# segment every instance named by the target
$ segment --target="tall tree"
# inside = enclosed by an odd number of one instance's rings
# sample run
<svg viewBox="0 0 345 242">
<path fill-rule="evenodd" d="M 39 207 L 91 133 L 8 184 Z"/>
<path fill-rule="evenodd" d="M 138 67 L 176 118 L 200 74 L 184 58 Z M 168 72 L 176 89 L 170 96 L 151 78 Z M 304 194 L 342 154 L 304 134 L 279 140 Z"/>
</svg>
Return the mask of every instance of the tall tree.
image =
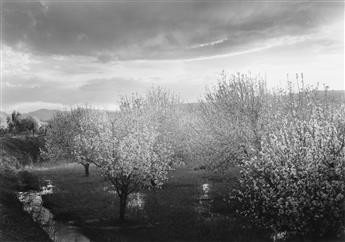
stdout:
<svg viewBox="0 0 345 242">
<path fill-rule="evenodd" d="M 18 131 L 20 127 L 20 123 L 21 115 L 19 112 L 15 111 L 13 111 L 10 116 L 10 117 L 7 118 L 7 121 L 10 132 L 12 132 L 14 134 Z"/>
<path fill-rule="evenodd" d="M 6 132 L 6 131 L 8 128 L 8 124 L 7 119 L 5 114 L 4 116 L 1 112 L 0 114 L 0 131 L 4 132 L 2 133 Z"/>
</svg>

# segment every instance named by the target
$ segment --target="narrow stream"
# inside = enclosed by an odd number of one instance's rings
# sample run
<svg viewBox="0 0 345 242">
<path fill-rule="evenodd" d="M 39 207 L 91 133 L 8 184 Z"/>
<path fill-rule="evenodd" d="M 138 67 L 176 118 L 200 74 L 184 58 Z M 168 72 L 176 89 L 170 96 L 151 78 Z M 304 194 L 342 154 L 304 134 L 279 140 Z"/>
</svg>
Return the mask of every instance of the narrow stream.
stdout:
<svg viewBox="0 0 345 242">
<path fill-rule="evenodd" d="M 47 233 L 52 241 L 57 242 L 71 242 L 69 241 L 78 242 L 91 242 L 88 238 L 79 232 L 79 228 L 75 226 L 68 225 L 58 221 L 54 220 L 54 216 L 48 209 L 43 206 L 42 195 L 49 194 L 53 192 L 53 187 L 48 180 L 48 185 L 43 187 L 40 192 L 34 191 L 20 192 L 16 195 L 23 206 L 23 210 L 30 214 L 35 222 L 39 224 L 43 230 Z"/>
</svg>

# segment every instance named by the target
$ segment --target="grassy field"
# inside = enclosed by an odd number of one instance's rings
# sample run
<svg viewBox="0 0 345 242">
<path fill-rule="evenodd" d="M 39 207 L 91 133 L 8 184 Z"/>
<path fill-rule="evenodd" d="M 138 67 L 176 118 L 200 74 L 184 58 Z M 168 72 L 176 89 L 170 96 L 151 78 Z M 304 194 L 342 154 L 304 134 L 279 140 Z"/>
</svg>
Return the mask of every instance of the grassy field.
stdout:
<svg viewBox="0 0 345 242">
<path fill-rule="evenodd" d="M 84 177 L 83 167 L 79 165 L 66 165 L 47 169 L 38 169 L 33 171 L 42 181 L 50 179 L 55 187 L 53 194 L 43 197 L 45 206 L 51 210 L 57 219 L 80 226 L 84 234 L 94 241 L 234 241 L 257 241 L 260 236 L 257 231 L 250 229 L 247 221 L 236 214 L 232 205 L 225 202 L 224 197 L 236 185 L 238 170 L 235 169 L 223 178 L 203 171 L 190 169 L 180 169 L 170 173 L 169 181 L 160 190 L 146 191 L 132 196 L 129 202 L 127 215 L 128 221 L 124 226 L 117 223 L 118 211 L 118 200 L 108 185 L 100 175 L 95 167 L 91 167 L 90 177 Z M 262 236 L 262 241 L 266 240 Z"/>
<path fill-rule="evenodd" d="M 44 205 L 51 210 L 57 219 L 69 224 L 74 224 L 81 228 L 81 232 L 95 242 L 126 241 L 130 242 L 139 241 L 236 241 L 240 242 L 249 241 L 272 241 L 269 233 L 255 229 L 249 223 L 246 218 L 240 216 L 235 212 L 239 204 L 231 204 L 225 201 L 226 195 L 237 186 L 239 170 L 235 168 L 223 176 L 210 173 L 202 170 L 184 169 L 179 169 L 170 173 L 168 182 L 160 190 L 146 191 L 133 195 L 129 201 L 127 217 L 127 223 L 121 225 L 117 222 L 118 212 L 118 200 L 116 196 L 111 190 L 107 182 L 101 177 L 96 168 L 91 166 L 90 177 L 85 177 L 83 167 L 76 164 L 69 164 L 56 167 L 35 169 L 32 172 L 39 177 L 40 181 L 51 180 L 54 186 L 54 193 L 43 197 Z M 339 242 L 343 240 L 320 240 L 326 242 Z"/>
<path fill-rule="evenodd" d="M 55 193 L 43 196 L 44 204 L 55 216 L 57 220 L 78 226 L 84 235 L 96 242 L 117 241 L 221 241 L 272 241 L 268 233 L 252 228 L 246 218 L 240 216 L 234 211 L 238 208 L 238 204 L 232 204 L 225 201 L 226 195 L 237 186 L 239 171 L 235 168 L 223 176 L 214 174 L 201 170 L 195 170 L 187 168 L 177 170 L 170 173 L 168 182 L 160 189 L 133 194 L 130 198 L 128 206 L 127 223 L 119 225 L 118 220 L 118 200 L 106 181 L 102 178 L 95 167 L 91 166 L 90 177 L 85 177 L 83 166 L 75 164 L 67 164 L 56 167 L 37 167 L 29 171 L 37 176 L 42 185 L 49 179 L 53 184 Z M 32 220 L 29 215 L 22 211 L 19 203 L 13 194 L 16 190 L 17 179 L 14 175 L 4 177 L 3 174 L 0 178 L 1 184 L 0 215 L 0 241 L 48 241 L 48 237 L 44 233 Z M 339 242 L 343 240 L 322 240 L 329 242 Z"/>
</svg>

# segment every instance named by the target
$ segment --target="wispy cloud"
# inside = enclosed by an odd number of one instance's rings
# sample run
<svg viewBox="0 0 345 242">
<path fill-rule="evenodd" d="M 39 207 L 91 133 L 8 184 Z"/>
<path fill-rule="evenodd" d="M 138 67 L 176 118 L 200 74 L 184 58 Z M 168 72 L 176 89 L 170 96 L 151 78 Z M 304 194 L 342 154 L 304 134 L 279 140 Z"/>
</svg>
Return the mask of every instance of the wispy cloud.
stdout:
<svg viewBox="0 0 345 242">
<path fill-rule="evenodd" d="M 3 45 L 0 51 L 3 60 L 2 73 L 3 75 L 14 74 L 24 74 L 28 73 L 29 69 L 29 65 L 35 62 L 36 62 L 29 53 L 21 52 L 14 49 L 6 45 Z"/>
<path fill-rule="evenodd" d="M 228 38 L 223 38 L 221 39 L 205 43 L 199 44 L 194 45 L 188 48 L 196 49 L 194 48 L 200 48 L 212 46 L 223 43 L 224 42 L 228 40 Z"/>
<path fill-rule="evenodd" d="M 248 46 L 242 47 L 243 50 L 236 51 L 232 51 L 227 53 L 212 55 L 201 56 L 189 58 L 177 59 L 167 59 L 152 60 L 142 59 L 132 61 L 134 62 L 168 62 L 172 63 L 177 62 L 189 62 L 209 60 L 225 58 L 239 56 L 253 53 L 262 51 L 276 47 L 287 46 L 302 42 L 307 41 L 312 39 L 314 35 L 306 35 L 302 36 L 285 36 L 277 38 L 274 38 L 266 40 L 261 43 L 257 43 L 253 46 Z M 223 42 L 226 40 L 220 40 L 205 44 L 205 46 L 210 45 L 215 45 Z"/>
</svg>

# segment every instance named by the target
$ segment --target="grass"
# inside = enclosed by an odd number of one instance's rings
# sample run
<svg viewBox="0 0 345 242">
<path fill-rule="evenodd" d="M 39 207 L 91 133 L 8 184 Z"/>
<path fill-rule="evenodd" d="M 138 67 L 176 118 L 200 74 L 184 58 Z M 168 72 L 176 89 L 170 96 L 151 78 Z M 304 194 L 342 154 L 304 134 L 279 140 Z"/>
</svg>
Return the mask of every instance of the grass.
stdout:
<svg viewBox="0 0 345 242">
<path fill-rule="evenodd" d="M 144 196 L 145 203 L 143 209 L 137 208 L 130 208 L 127 214 L 128 222 L 124 225 L 119 226 L 117 222 L 118 212 L 118 200 L 114 194 L 109 192 L 109 185 L 100 175 L 95 167 L 90 166 L 90 177 L 84 177 L 83 166 L 71 164 L 47 169 L 38 169 L 33 171 L 41 181 L 50 179 L 55 187 L 54 193 L 43 197 L 44 203 L 53 213 L 57 219 L 80 226 L 85 234 L 93 241 L 240 241 L 257 241 L 256 231 L 252 231 L 249 235 L 243 232 L 246 220 L 235 214 L 233 209 L 224 201 L 224 197 L 236 184 L 236 179 L 224 179 L 238 176 L 238 170 L 234 169 L 231 173 L 226 176 L 222 177 L 199 170 L 181 169 L 170 173 L 169 181 L 159 190 L 145 191 Z M 204 183 L 209 183 L 211 187 L 209 199 L 199 199 L 203 194 L 202 187 Z"/>
<path fill-rule="evenodd" d="M 240 216 L 235 213 L 237 204 L 230 204 L 224 201 L 224 196 L 237 186 L 239 170 L 234 168 L 222 176 L 201 170 L 185 169 L 179 169 L 170 173 L 168 182 L 159 190 L 146 191 L 134 198 L 143 198 L 144 202 L 143 206 L 138 206 L 140 199 L 132 200 L 134 205 L 128 210 L 127 223 L 121 225 L 117 222 L 118 212 L 118 199 L 113 193 L 109 192 L 109 185 L 100 175 L 96 167 L 90 166 L 90 177 L 85 177 L 82 165 L 66 163 L 57 167 L 47 166 L 36 167 L 30 171 L 36 175 L 42 184 L 47 180 L 51 180 L 55 187 L 53 194 L 43 196 L 44 204 L 54 214 L 55 219 L 79 226 L 81 232 L 93 241 L 126 241 L 130 242 L 141 241 L 234 241 L 242 242 L 249 241 L 271 241 L 268 234 L 251 227 L 246 218 Z M 13 176 L 0 176 L 1 186 L 0 213 L 0 241 L 48 241 L 48 237 L 44 233 L 32 220 L 29 215 L 22 211 L 18 202 L 13 193 L 16 189 L 17 178 Z M 209 184 L 210 191 L 206 194 L 202 188 L 202 184 Z M 342 240 L 327 240 L 327 242 L 339 242 Z"/>
<path fill-rule="evenodd" d="M 66 221 L 72 220 L 78 223 L 99 217 L 103 219 L 109 219 L 114 212 L 110 208 L 114 206 L 109 206 L 114 199 L 112 194 L 104 192 L 104 187 L 106 184 L 102 177 L 95 173 L 95 167 L 90 167 L 90 177 L 85 177 L 84 175 L 82 166 L 72 164 L 48 169 L 40 169 L 33 172 L 39 177 L 41 182 L 48 179 L 52 181 L 54 186 L 54 194 L 45 196 L 44 202 L 46 207 L 50 208 L 58 219 Z"/>
<path fill-rule="evenodd" d="M 55 187 L 54 193 L 43 197 L 44 203 L 53 213 L 57 219 L 68 223 L 72 223 L 80 227 L 82 232 L 93 241 L 126 241 L 130 242 L 141 241 L 236 241 L 240 242 L 251 241 L 272 241 L 268 233 L 251 227 L 246 218 L 240 216 L 234 213 L 239 204 L 230 204 L 224 201 L 225 196 L 238 185 L 239 170 L 234 168 L 222 176 L 201 170 L 181 169 L 170 173 L 168 182 L 160 190 L 146 191 L 143 194 L 145 202 L 143 208 L 130 208 L 127 214 L 128 222 L 119 226 L 117 221 L 118 213 L 118 200 L 114 194 L 109 192 L 109 185 L 100 175 L 96 167 L 90 166 L 90 177 L 85 177 L 83 167 L 77 164 L 66 164 L 58 167 L 40 168 L 33 171 L 42 181 L 50 179 Z M 202 184 L 210 184 L 210 190 L 207 199 L 202 199 L 205 194 L 202 189 Z M 339 242 L 342 240 L 327 240 L 327 242 Z"/>
</svg>

